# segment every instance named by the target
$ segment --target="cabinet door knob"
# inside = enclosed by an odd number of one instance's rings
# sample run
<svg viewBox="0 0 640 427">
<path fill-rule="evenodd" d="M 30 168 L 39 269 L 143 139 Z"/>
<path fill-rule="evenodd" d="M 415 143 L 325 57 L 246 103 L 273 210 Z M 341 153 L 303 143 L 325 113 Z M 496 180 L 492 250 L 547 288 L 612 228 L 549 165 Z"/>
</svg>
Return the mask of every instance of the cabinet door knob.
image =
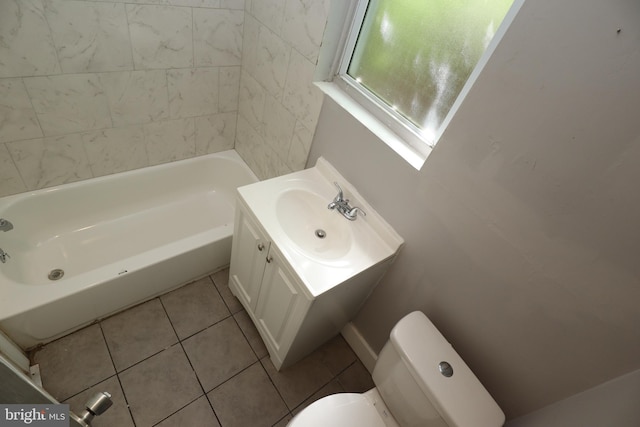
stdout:
<svg viewBox="0 0 640 427">
<path fill-rule="evenodd" d="M 265 247 L 263 243 L 258 243 L 257 247 L 259 251 L 263 251 L 263 250 Z"/>
<path fill-rule="evenodd" d="M 271 256 L 267 256 L 266 258 L 266 262 L 269 263 L 271 263 L 273 259 L 273 257 Z"/>
</svg>

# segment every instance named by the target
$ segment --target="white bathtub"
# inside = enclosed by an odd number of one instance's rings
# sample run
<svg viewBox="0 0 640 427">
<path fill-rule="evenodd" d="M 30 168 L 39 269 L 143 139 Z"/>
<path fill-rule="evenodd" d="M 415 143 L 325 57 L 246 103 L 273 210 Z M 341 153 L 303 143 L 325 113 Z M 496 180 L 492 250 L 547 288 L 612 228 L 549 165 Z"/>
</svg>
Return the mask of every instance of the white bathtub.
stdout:
<svg viewBox="0 0 640 427">
<path fill-rule="evenodd" d="M 11 257 L 4 263 L 0 263 L 0 328 L 25 349 L 51 340 L 98 319 L 223 268 L 229 264 L 236 188 L 258 180 L 234 150 L 224 152 L 7 197 L 0 198 L 0 216 L 13 224 L 13 230 L 0 233 L 0 247 Z M 54 268 L 64 270 L 64 277 L 54 281 L 47 277 Z"/>
</svg>

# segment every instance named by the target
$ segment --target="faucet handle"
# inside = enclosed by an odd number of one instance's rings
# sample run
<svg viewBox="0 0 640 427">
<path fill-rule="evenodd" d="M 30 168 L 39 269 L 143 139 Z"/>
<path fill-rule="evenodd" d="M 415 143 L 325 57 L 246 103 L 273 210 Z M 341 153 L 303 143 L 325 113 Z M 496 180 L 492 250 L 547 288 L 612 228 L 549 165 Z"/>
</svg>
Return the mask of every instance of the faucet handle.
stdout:
<svg viewBox="0 0 640 427">
<path fill-rule="evenodd" d="M 338 191 L 338 193 L 336 197 L 334 198 L 334 202 L 339 202 L 344 200 L 343 197 L 343 192 L 340 186 L 337 182 L 334 181 L 334 185 L 335 185 Z"/>
<path fill-rule="evenodd" d="M 366 212 L 361 209 L 362 208 L 357 207 L 353 207 L 348 211 L 343 214 L 346 218 L 352 221 L 356 220 L 358 213 L 362 216 L 366 216 Z"/>
</svg>

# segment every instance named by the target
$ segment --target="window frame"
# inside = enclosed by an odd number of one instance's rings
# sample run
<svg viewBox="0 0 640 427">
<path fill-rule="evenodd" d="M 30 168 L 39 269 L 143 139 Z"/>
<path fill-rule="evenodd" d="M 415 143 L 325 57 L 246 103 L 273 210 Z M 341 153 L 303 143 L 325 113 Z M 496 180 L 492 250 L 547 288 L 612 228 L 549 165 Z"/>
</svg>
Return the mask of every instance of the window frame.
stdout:
<svg viewBox="0 0 640 427">
<path fill-rule="evenodd" d="M 351 23 L 338 64 L 334 81 L 346 93 L 384 125 L 392 131 L 418 153 L 426 158 L 435 145 L 435 137 L 427 138 L 421 134 L 421 130 L 377 96 L 363 86 L 347 73 L 364 21 L 367 9 L 371 0 L 355 0 L 355 6 Z"/>
<path fill-rule="evenodd" d="M 315 83 L 322 91 L 345 109 L 406 161 L 416 169 L 420 170 L 433 149 L 439 141 L 460 106 L 520 9 L 526 0 L 514 0 L 488 46 L 476 65 L 442 123 L 433 135 L 427 136 L 416 126 L 393 109 L 347 74 L 347 70 L 359 35 L 370 0 L 346 0 L 342 2 L 331 2 L 331 8 L 316 70 Z"/>
</svg>

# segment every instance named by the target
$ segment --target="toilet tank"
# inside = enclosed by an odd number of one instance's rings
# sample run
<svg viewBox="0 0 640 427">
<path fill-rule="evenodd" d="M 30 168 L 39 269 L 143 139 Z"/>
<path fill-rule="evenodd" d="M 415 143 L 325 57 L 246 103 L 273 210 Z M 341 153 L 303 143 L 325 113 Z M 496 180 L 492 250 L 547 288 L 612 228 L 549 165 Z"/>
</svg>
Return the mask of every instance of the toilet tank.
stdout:
<svg viewBox="0 0 640 427">
<path fill-rule="evenodd" d="M 373 379 L 379 392 L 387 406 L 401 427 L 497 427 L 503 425 L 505 417 L 501 409 L 465 363 L 428 318 L 422 312 L 413 312 L 401 319 L 392 330 L 390 337 L 380 354 L 373 372 Z"/>
</svg>

